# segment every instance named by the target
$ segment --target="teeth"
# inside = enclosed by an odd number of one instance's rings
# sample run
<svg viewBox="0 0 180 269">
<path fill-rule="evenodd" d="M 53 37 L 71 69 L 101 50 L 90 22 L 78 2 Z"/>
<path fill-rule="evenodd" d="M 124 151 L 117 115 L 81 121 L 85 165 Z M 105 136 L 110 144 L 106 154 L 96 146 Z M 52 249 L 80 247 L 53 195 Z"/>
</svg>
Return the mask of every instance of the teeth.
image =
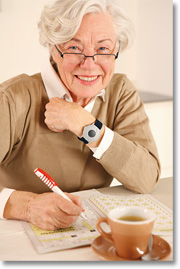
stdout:
<svg viewBox="0 0 180 269">
<path fill-rule="evenodd" d="M 98 76 L 93 77 L 89 77 L 77 76 L 78 78 L 84 81 L 85 81 L 89 82 L 94 80 L 97 79 Z"/>
</svg>

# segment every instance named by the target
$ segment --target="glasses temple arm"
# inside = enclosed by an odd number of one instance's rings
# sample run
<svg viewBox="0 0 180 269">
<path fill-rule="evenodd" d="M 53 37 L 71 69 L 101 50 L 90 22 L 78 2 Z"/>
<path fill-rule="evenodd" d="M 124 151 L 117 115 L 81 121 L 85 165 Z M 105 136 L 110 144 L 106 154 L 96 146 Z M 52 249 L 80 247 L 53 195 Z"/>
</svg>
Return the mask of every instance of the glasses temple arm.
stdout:
<svg viewBox="0 0 180 269">
<path fill-rule="evenodd" d="M 119 55 L 120 49 L 120 40 L 119 43 L 119 47 L 118 51 L 115 56 L 115 59 L 117 59 Z"/>
<path fill-rule="evenodd" d="M 55 44 L 55 47 L 62 58 L 63 58 L 63 54 L 62 53 Z"/>
</svg>

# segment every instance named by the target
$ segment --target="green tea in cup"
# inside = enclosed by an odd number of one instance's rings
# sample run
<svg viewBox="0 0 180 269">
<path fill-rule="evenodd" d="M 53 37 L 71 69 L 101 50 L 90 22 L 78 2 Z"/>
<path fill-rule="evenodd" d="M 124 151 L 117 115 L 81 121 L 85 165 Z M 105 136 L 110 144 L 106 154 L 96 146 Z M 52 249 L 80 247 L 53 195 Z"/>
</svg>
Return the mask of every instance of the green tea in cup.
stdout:
<svg viewBox="0 0 180 269">
<path fill-rule="evenodd" d="M 155 219 L 155 215 L 149 210 L 144 208 L 127 206 L 128 207 L 120 207 L 113 209 L 108 212 L 107 218 L 99 218 L 96 224 L 97 229 L 101 235 L 107 239 L 107 240 L 112 242 L 116 249 L 117 254 L 121 257 L 131 259 L 137 259 L 146 253 L 148 246 L 148 242 L 150 238 L 152 232 Z M 109 233 L 106 232 L 101 225 L 102 223 L 106 223 L 110 226 L 111 232 Z"/>
<path fill-rule="evenodd" d="M 126 216 L 122 216 L 116 219 L 119 219 L 117 220 L 131 221 L 136 221 L 134 222 L 139 221 L 144 221 L 148 219 L 139 216 L 129 215 L 124 215 Z"/>
</svg>

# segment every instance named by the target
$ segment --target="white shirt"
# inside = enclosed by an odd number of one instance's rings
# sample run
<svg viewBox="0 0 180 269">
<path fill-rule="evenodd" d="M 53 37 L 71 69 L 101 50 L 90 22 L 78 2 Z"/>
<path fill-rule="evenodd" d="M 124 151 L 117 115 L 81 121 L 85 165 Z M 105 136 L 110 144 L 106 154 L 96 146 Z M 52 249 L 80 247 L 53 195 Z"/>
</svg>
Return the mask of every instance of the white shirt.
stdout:
<svg viewBox="0 0 180 269">
<path fill-rule="evenodd" d="M 49 60 L 43 64 L 43 65 L 41 73 L 43 82 L 49 98 L 50 99 L 54 97 L 58 97 L 67 101 L 72 102 L 73 102 L 72 98 L 67 88 L 66 89 L 64 85 L 62 82 L 51 64 Z M 105 132 L 100 144 L 97 148 L 89 148 L 94 152 L 93 157 L 99 160 L 102 156 L 104 154 L 111 144 L 114 136 L 114 132 L 112 130 L 105 126 Z M 4 209 L 7 201 L 14 190 L 14 189 L 5 188 L 1 191 L 0 196 L 0 219 L 4 219 L 3 216 Z M 95 98 L 94 100 L 93 100 L 84 107 L 90 114 L 92 110 L 95 102 L 95 101 L 98 96 L 102 96 L 101 97 L 105 103 L 105 90 L 103 89 Z"/>
</svg>

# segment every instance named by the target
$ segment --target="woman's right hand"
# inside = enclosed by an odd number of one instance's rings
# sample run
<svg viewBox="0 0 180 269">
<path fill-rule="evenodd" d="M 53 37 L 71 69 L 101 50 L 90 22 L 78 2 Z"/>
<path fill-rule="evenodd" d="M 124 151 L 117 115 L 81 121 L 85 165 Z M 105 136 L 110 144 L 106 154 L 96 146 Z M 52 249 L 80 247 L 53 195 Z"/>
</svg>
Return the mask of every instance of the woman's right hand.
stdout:
<svg viewBox="0 0 180 269">
<path fill-rule="evenodd" d="M 54 193 L 49 193 L 37 194 L 29 192 L 18 191 L 14 191 L 9 198 L 6 204 L 4 211 L 4 218 L 11 219 L 17 219 L 22 220 L 29 221 L 33 224 L 45 230 L 56 230 L 62 228 L 70 227 L 72 223 L 76 222 L 79 216 L 83 210 L 81 198 L 78 196 L 66 193 L 66 195 L 70 198 L 72 202 L 71 202 L 59 195 Z"/>
</svg>

